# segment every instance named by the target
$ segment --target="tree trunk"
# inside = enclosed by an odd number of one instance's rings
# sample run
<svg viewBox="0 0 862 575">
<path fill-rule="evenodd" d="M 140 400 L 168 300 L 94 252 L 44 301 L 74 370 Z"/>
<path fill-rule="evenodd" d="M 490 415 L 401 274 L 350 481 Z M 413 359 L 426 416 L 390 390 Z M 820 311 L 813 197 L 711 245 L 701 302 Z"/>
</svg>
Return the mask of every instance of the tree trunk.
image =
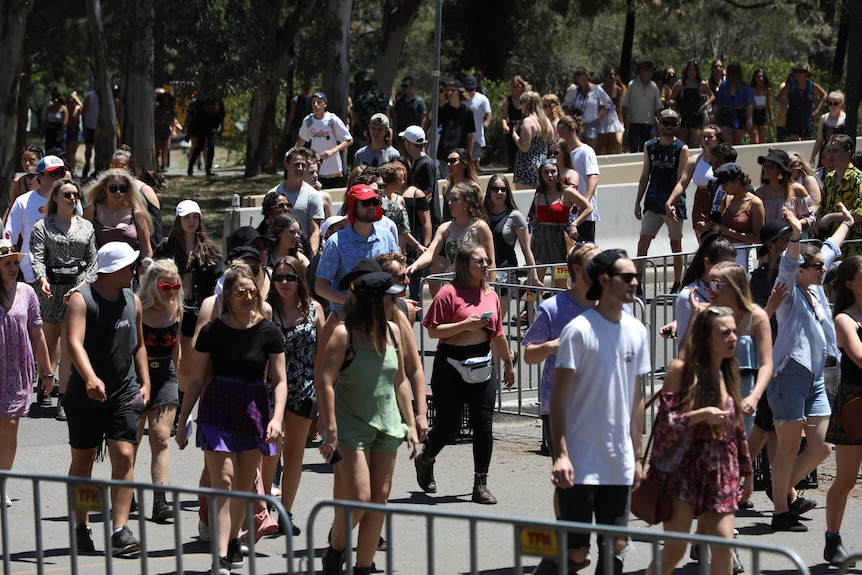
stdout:
<svg viewBox="0 0 862 575">
<path fill-rule="evenodd" d="M 9 203 L 10 195 L 10 186 L 19 163 L 16 145 L 16 138 L 18 119 L 18 104 L 19 84 L 23 61 L 23 45 L 31 3 L 23 0 L 0 0 L 0 62 L 4 63 L 4 73 L 0 74 L 0 183 L 0 213 L 4 213 Z"/>
<path fill-rule="evenodd" d="M 272 75 L 269 80 L 260 84 L 253 89 L 247 134 L 246 165 L 244 175 L 248 177 L 257 175 L 270 166 L 275 133 L 276 105 L 279 93 L 277 76 Z"/>
<path fill-rule="evenodd" d="M 391 93 L 406 37 L 421 5 L 421 0 L 384 0 L 383 15 L 384 21 L 374 69 L 374 75 L 377 80 L 380 91 L 385 94 Z"/>
<path fill-rule="evenodd" d="M 94 88 L 99 99 L 99 120 L 96 132 L 94 170 L 103 170 L 108 167 L 113 151 L 117 148 L 116 115 L 112 91 L 111 80 L 108 72 L 106 54 L 107 48 L 103 24 L 100 0 L 86 0 L 88 24 L 90 36 L 94 67 Z"/>
<path fill-rule="evenodd" d="M 631 78 L 631 62 L 633 47 L 635 27 L 635 0 L 626 0 L 626 15 L 624 36 L 622 46 L 620 59 L 619 74 L 622 81 L 627 84 Z"/>
<path fill-rule="evenodd" d="M 832 68 L 830 76 L 830 83 L 834 86 L 839 84 L 843 74 L 845 61 L 847 53 L 847 48 L 850 31 L 850 27 L 851 7 L 849 2 L 841 2 L 840 6 L 839 23 Z"/>
<path fill-rule="evenodd" d="M 154 13 L 153 0 L 137 0 L 133 5 L 134 32 L 131 36 L 132 40 L 130 52 L 127 59 L 127 75 L 125 107 L 127 120 L 123 134 L 123 141 L 131 146 L 135 165 L 140 172 L 155 170 L 155 152 L 153 110 L 153 64 L 154 52 L 153 39 Z"/>
<path fill-rule="evenodd" d="M 846 93 L 846 120 L 847 134 L 855 141 L 857 134 L 858 108 L 862 94 L 862 39 L 858 33 L 850 34 L 848 47 Z M 862 25 L 862 2 L 852 2 L 850 25 L 851 29 L 859 30 Z"/>
<path fill-rule="evenodd" d="M 338 22 L 334 29 L 334 37 L 329 45 L 333 56 L 327 60 L 332 62 L 332 66 L 323 71 L 323 85 L 328 101 L 327 107 L 329 111 L 338 115 L 347 122 L 349 79 L 349 69 L 348 52 L 349 46 L 350 22 L 353 6 L 353 0 L 331 0 L 334 11 L 337 15 Z"/>
</svg>

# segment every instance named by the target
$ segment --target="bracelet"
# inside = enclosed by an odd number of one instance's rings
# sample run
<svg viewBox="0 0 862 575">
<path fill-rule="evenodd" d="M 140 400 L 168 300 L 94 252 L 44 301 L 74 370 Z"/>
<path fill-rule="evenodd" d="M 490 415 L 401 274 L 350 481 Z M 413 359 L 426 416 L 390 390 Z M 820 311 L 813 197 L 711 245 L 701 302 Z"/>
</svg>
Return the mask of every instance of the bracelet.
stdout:
<svg viewBox="0 0 862 575">
<path fill-rule="evenodd" d="M 845 225 L 849 228 L 847 229 L 851 229 L 854 227 L 855 223 L 853 224 L 851 224 L 845 221 L 840 222 L 842 223 L 840 224 Z"/>
<path fill-rule="evenodd" d="M 799 243 L 801 239 L 801 237 L 793 240 L 792 235 L 789 241 L 792 243 Z"/>
<path fill-rule="evenodd" d="M 41 377 L 43 379 L 54 379 L 54 374 L 52 373 L 43 373 Z"/>
</svg>

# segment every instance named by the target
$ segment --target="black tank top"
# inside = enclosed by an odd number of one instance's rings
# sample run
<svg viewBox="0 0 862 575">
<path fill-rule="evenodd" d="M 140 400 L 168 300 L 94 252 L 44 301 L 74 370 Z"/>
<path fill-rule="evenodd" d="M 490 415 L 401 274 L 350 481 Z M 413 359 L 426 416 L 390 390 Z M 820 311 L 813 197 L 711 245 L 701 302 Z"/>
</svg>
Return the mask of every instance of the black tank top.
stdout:
<svg viewBox="0 0 862 575">
<path fill-rule="evenodd" d="M 152 327 L 146 324 L 142 324 L 144 338 L 148 359 L 166 359 L 171 358 L 174 347 L 177 343 L 178 321 L 168 327 Z"/>
</svg>

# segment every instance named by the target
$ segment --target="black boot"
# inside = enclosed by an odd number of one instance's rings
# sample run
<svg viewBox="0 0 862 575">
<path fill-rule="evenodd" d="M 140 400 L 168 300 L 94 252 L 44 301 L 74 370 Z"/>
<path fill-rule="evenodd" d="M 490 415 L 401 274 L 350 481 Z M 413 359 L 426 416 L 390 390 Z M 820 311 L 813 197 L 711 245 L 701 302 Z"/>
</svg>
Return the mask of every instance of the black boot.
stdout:
<svg viewBox="0 0 862 575">
<path fill-rule="evenodd" d="M 825 540 L 825 545 L 823 555 L 824 559 L 832 566 L 839 566 L 850 556 L 843 547 L 841 535 L 833 536 L 826 535 Z M 855 567 L 855 562 L 851 562 L 848 567 Z"/>
<path fill-rule="evenodd" d="M 174 518 L 174 511 L 170 505 L 169 506 L 166 500 L 166 495 L 164 491 L 155 491 L 154 493 L 152 513 L 152 520 L 158 523 L 163 523 L 170 519 Z"/>
<path fill-rule="evenodd" d="M 418 484 L 423 491 L 427 493 L 436 493 L 437 488 L 433 473 L 434 462 L 429 460 L 425 455 L 424 451 L 414 459 Z"/>
<path fill-rule="evenodd" d="M 497 504 L 497 499 L 490 492 L 487 488 L 487 473 L 474 473 L 474 483 L 472 497 L 473 502 L 481 504 Z"/>
</svg>

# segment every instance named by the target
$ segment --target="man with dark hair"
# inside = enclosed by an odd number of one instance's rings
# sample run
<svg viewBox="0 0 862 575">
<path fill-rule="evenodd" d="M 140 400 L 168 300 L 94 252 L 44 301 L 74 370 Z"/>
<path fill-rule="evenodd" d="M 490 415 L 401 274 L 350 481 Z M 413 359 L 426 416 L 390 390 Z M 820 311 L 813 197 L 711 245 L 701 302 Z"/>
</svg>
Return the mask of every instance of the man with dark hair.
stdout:
<svg viewBox="0 0 862 575">
<path fill-rule="evenodd" d="M 409 127 L 415 125 L 420 127 L 423 131 L 427 129 L 428 121 L 428 115 L 425 101 L 419 96 L 415 94 L 414 79 L 410 76 L 405 76 L 402 80 L 401 84 L 402 94 L 397 97 L 395 104 L 391 111 L 393 121 L 396 133 L 401 133 Z M 401 151 L 407 151 L 401 135 L 396 142 L 396 147 Z"/>
<path fill-rule="evenodd" d="M 308 239 L 312 255 L 316 253 L 319 247 L 320 239 L 319 228 L 325 216 L 321 194 L 304 180 L 305 171 L 308 165 L 311 152 L 305 148 L 298 146 L 287 151 L 284 158 L 284 164 L 285 174 L 284 181 L 270 190 L 267 195 L 280 202 L 290 205 L 290 213 L 299 222 L 301 230 Z M 274 192 L 274 196 L 268 195 Z"/>
<path fill-rule="evenodd" d="M 853 214 L 856 225 L 849 231 L 847 240 L 862 239 L 862 170 L 851 164 L 850 160 L 854 150 L 854 141 L 846 134 L 834 134 L 825 147 L 824 153 L 828 156 L 834 171 L 830 172 L 824 180 L 821 201 L 814 230 L 808 230 L 822 238 L 829 237 L 841 220 L 842 215 L 837 205 L 840 201 Z M 845 243 L 842 249 L 844 257 L 862 254 L 862 246 L 858 243 Z"/>
<path fill-rule="evenodd" d="M 682 239 L 683 233 L 682 220 L 686 219 L 686 208 L 684 191 L 677 203 L 675 216 L 666 213 L 665 205 L 672 192 L 675 185 L 681 178 L 688 159 L 688 146 L 676 137 L 676 132 L 679 125 L 679 115 L 674 109 L 664 109 L 659 115 L 660 127 L 660 136 L 647 142 L 643 155 L 643 167 L 638 189 L 634 213 L 635 217 L 641 221 L 641 229 L 637 252 L 638 257 L 646 256 L 651 242 L 663 225 L 667 225 L 671 251 L 675 254 L 682 253 Z M 669 293 L 674 293 L 678 290 L 683 270 L 683 259 L 681 255 L 674 257 L 673 272 L 674 283 Z M 641 205 L 643 200 L 643 212 Z"/>
<path fill-rule="evenodd" d="M 560 520 L 592 523 L 594 517 L 598 524 L 628 526 L 631 487 L 639 483 L 643 475 L 641 446 L 644 405 L 640 378 L 651 370 L 647 329 L 623 309 L 634 301 L 638 275 L 634 263 L 620 250 L 606 250 L 593 258 L 586 268 L 592 284 L 586 295 L 587 300 L 598 300 L 597 305 L 574 319 L 564 328 L 560 336 L 551 395 L 550 421 L 553 461 L 552 481 L 559 499 Z M 568 539 L 569 572 L 589 565 L 590 535 L 571 533 Z M 599 557 L 596 573 L 602 574 L 605 561 L 613 561 L 613 574 L 622 575 L 627 542 L 625 538 L 614 538 L 612 556 L 608 558 L 602 536 L 598 536 Z"/>
</svg>

